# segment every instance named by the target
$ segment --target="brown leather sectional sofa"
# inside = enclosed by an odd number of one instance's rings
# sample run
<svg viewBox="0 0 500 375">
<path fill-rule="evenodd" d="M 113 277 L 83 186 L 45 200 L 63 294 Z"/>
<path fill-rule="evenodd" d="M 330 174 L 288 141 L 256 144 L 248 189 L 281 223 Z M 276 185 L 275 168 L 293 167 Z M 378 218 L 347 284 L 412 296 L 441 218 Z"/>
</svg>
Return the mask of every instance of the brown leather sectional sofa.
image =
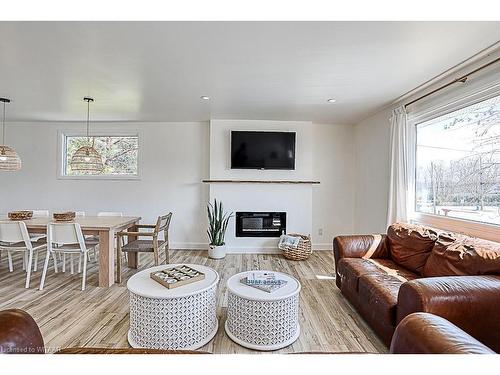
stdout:
<svg viewBox="0 0 500 375">
<path fill-rule="evenodd" d="M 336 274 L 336 282 L 342 293 L 354 306 L 385 343 L 389 346 L 397 325 L 407 316 L 416 312 L 428 312 L 444 318 L 496 352 L 500 352 L 500 244 L 447 232 L 440 232 L 431 228 L 408 224 L 394 224 L 389 227 L 387 234 L 373 235 L 339 236 L 334 239 L 334 250 Z M 419 340 L 420 336 L 417 332 L 414 340 Z"/>
</svg>

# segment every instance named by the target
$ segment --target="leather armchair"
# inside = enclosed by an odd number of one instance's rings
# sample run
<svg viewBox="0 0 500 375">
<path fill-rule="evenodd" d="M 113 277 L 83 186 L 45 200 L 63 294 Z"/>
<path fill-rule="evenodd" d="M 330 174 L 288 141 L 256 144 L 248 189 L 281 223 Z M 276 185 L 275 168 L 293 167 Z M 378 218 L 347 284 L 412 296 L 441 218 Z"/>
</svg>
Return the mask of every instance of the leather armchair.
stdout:
<svg viewBox="0 0 500 375">
<path fill-rule="evenodd" d="M 0 310 L 0 353 L 9 354 L 41 354 L 45 353 L 44 341 L 38 326 L 32 317 L 27 313 L 18 309 Z"/>
<path fill-rule="evenodd" d="M 428 313 L 415 313 L 405 317 L 396 328 L 392 340 L 390 348 L 390 353 L 397 354 L 495 354 L 495 352 L 444 318 Z"/>
<path fill-rule="evenodd" d="M 459 276 L 424 278 L 410 281 L 401 285 L 398 296 L 397 323 L 402 322 L 406 316 L 416 312 L 425 312 L 438 315 L 448 320 L 495 351 L 500 352 L 500 321 L 498 309 L 500 305 L 500 276 Z"/>
</svg>

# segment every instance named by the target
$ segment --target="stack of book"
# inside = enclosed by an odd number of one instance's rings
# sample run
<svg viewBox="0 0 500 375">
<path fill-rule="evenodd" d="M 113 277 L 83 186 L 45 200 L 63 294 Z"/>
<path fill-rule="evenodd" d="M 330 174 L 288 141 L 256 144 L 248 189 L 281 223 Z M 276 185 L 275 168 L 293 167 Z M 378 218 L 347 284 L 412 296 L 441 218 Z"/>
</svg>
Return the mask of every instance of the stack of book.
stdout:
<svg viewBox="0 0 500 375">
<path fill-rule="evenodd" d="M 271 293 L 279 289 L 287 284 L 287 280 L 282 280 L 277 277 L 275 273 L 265 272 L 251 272 L 248 276 L 241 279 L 240 282 L 246 285 L 266 292 Z"/>
</svg>

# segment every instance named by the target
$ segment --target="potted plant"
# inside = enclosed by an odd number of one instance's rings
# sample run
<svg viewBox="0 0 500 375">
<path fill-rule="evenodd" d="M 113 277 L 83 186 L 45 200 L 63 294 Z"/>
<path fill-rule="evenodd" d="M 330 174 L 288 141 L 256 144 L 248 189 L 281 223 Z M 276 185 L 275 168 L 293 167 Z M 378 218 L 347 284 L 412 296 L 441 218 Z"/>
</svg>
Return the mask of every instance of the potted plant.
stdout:
<svg viewBox="0 0 500 375">
<path fill-rule="evenodd" d="M 207 232 L 209 239 L 209 257 L 213 259 L 220 259 L 225 257 L 226 253 L 226 248 L 224 238 L 225 238 L 225 234 L 229 220 L 233 215 L 233 213 L 224 213 L 223 209 L 222 202 L 219 202 L 215 199 L 213 204 L 209 202 L 207 206 L 209 225 Z"/>
</svg>

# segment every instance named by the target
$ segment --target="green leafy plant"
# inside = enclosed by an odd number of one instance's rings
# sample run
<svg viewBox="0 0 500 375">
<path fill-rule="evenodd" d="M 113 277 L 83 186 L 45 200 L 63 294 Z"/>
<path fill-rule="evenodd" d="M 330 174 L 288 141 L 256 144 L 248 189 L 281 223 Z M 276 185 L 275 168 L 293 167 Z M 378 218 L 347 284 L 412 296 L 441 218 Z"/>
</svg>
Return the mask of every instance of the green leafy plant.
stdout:
<svg viewBox="0 0 500 375">
<path fill-rule="evenodd" d="M 213 205 L 210 201 L 207 206 L 207 210 L 209 223 L 209 228 L 207 231 L 208 236 L 210 241 L 210 245 L 215 246 L 223 246 L 225 243 L 224 239 L 229 220 L 233 215 L 233 213 L 224 213 L 222 202 L 218 202 L 215 198 Z"/>
</svg>

